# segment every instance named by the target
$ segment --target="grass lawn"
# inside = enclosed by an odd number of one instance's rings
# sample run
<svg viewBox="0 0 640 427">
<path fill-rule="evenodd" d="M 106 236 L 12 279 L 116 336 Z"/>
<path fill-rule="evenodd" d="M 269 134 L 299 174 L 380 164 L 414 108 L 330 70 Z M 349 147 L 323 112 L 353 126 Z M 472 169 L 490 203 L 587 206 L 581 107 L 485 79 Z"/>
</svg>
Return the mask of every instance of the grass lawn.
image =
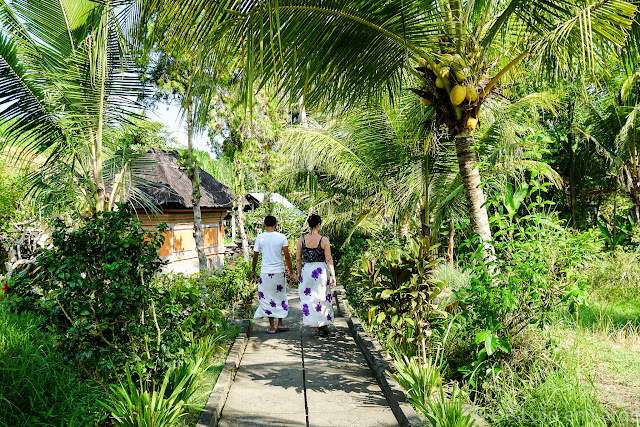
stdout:
<svg viewBox="0 0 640 427">
<path fill-rule="evenodd" d="M 587 279 L 592 288 L 588 304 L 580 307 L 574 318 L 566 317 L 558 323 L 552 332 L 567 356 L 577 359 L 583 373 L 583 380 L 592 383 L 595 388 L 598 400 L 613 408 L 622 408 L 628 413 L 640 417 L 640 270 L 635 257 L 625 254 L 620 254 L 603 263 L 594 265 L 588 272 Z"/>
</svg>

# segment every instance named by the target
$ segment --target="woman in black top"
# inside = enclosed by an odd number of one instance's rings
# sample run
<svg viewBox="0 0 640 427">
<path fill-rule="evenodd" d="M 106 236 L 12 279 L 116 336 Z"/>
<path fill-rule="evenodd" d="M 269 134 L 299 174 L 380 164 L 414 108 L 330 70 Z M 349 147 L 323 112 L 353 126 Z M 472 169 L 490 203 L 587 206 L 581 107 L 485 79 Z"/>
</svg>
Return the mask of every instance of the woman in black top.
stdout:
<svg viewBox="0 0 640 427">
<path fill-rule="evenodd" d="M 331 291 L 327 292 L 327 286 L 330 282 L 332 288 L 336 286 L 335 271 L 331 254 L 329 239 L 325 236 L 320 235 L 321 219 L 318 215 L 313 214 L 308 219 L 310 233 L 298 238 L 296 264 L 300 283 L 298 288 L 303 317 L 303 325 L 313 326 L 320 335 L 329 335 L 329 330 L 327 325 L 333 322 L 333 313 Z"/>
</svg>

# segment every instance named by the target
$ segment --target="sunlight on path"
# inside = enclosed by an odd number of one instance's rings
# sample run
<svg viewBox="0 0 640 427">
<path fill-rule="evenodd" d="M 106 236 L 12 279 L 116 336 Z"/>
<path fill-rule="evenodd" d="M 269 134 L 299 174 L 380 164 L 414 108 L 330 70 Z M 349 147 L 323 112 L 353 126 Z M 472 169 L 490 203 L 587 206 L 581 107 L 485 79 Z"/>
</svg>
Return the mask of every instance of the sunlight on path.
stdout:
<svg viewBox="0 0 640 427">
<path fill-rule="evenodd" d="M 362 353 L 353 339 L 343 318 L 337 318 L 332 328 L 334 334 L 327 338 L 312 337 L 313 328 L 301 326 L 301 313 L 296 290 L 289 291 L 290 315 L 285 321 L 291 331 L 270 335 L 265 333 L 268 323 L 265 319 L 255 322 L 250 340 L 223 410 L 219 426 L 229 427 L 235 426 L 398 426 L 397 422 Z"/>
</svg>

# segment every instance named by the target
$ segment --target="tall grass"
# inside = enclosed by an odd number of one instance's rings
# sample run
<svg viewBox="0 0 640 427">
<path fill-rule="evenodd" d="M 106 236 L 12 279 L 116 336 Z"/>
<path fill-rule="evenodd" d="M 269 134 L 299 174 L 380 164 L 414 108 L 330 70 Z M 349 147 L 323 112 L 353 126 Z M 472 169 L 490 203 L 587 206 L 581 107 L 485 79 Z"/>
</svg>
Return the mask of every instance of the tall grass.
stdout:
<svg viewBox="0 0 640 427">
<path fill-rule="evenodd" d="M 0 426 L 14 427 L 29 426 L 82 426 L 93 425 L 105 415 L 95 402 L 104 396 L 104 391 L 97 387 L 93 388 L 79 381 L 74 370 L 63 362 L 61 357 L 56 353 L 55 341 L 37 328 L 38 317 L 28 314 L 18 315 L 7 313 L 0 303 Z"/>
<path fill-rule="evenodd" d="M 590 290 L 588 303 L 579 307 L 570 317 L 562 315 L 571 325 L 587 329 L 598 334 L 604 333 L 612 339 L 626 345 L 637 346 L 640 341 L 640 277 L 640 254 L 620 251 L 610 254 L 603 254 L 596 260 L 586 264 L 579 274 L 579 280 L 587 285 Z"/>
<path fill-rule="evenodd" d="M 491 425 L 499 426 L 538 427 L 544 426 L 565 427 L 618 427 L 639 426 L 638 421 L 623 411 L 612 411 L 597 400 L 595 387 L 580 369 L 577 363 L 569 358 L 563 366 L 559 366 L 554 370 L 549 370 L 549 366 L 535 366 L 527 375 L 517 374 L 505 368 L 501 375 L 494 376 L 487 388 L 494 395 L 493 400 L 489 402 L 485 416 Z"/>
</svg>

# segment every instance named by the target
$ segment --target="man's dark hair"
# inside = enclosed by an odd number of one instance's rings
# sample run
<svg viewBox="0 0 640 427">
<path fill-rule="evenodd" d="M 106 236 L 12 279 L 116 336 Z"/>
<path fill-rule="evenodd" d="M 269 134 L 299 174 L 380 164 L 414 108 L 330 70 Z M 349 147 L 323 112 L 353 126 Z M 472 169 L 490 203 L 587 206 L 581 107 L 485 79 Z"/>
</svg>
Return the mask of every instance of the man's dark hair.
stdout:
<svg viewBox="0 0 640 427">
<path fill-rule="evenodd" d="M 270 215 L 268 216 L 266 216 L 264 220 L 264 225 L 270 227 L 272 227 L 276 225 L 277 223 L 277 221 L 275 217 Z"/>
</svg>

